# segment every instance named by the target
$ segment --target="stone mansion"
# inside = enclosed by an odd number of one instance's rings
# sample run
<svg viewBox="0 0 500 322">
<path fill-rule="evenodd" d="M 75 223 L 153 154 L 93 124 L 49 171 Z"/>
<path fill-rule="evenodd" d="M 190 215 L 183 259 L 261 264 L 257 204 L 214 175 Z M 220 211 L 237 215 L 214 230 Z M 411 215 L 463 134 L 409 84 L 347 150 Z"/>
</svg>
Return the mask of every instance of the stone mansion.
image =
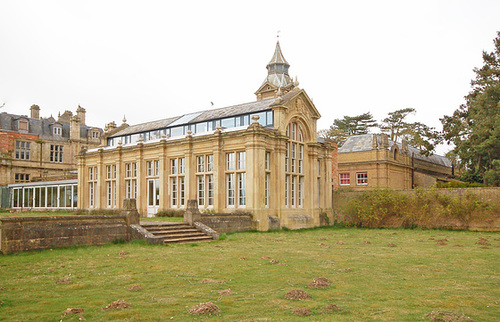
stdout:
<svg viewBox="0 0 500 322">
<path fill-rule="evenodd" d="M 124 198 L 135 198 L 138 210 L 142 216 L 152 216 L 159 211 L 185 208 L 188 200 L 196 199 L 201 212 L 228 213 L 243 212 L 252 214 L 259 230 L 268 230 L 270 217 L 278 217 L 281 226 L 295 228 L 319 226 L 321 213 L 332 214 L 332 158 L 336 151 L 331 142 L 318 139 L 316 124 L 320 114 L 304 90 L 299 88 L 297 82 L 292 80 L 288 73 L 289 65 L 283 55 L 278 41 L 273 57 L 267 66 L 268 75 L 256 92 L 256 101 L 172 117 L 136 125 L 118 127 L 108 138 L 105 146 L 81 151 L 79 155 L 78 172 L 79 209 L 121 208 Z"/>
</svg>

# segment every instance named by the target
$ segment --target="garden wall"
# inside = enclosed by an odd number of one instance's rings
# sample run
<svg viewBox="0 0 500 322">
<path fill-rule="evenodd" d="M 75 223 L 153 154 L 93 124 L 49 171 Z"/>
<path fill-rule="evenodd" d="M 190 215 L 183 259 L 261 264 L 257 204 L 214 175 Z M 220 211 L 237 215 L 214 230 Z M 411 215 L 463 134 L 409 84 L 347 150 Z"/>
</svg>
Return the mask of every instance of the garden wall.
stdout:
<svg viewBox="0 0 500 322">
<path fill-rule="evenodd" d="M 89 215 L 67 216 L 35 217 L 18 217 L 0 218 L 0 253 L 6 254 L 16 252 L 45 249 L 67 247 L 79 245 L 101 245 L 119 240 L 128 241 L 133 238 L 133 228 L 130 226 L 139 224 L 139 215 L 135 208 L 135 200 L 132 201 L 125 204 L 131 208 L 122 211 L 120 215 Z"/>
<path fill-rule="evenodd" d="M 200 221 L 207 226 L 213 229 L 218 233 L 222 233 L 244 231 L 254 230 L 255 226 L 251 215 L 233 214 L 202 214 Z"/>
<path fill-rule="evenodd" d="M 355 191 L 339 190 L 334 192 L 333 197 L 334 221 L 353 225 L 369 227 L 416 227 L 500 231 L 500 187 L 483 187 L 478 188 L 426 189 L 404 190 L 381 190 Z"/>
</svg>

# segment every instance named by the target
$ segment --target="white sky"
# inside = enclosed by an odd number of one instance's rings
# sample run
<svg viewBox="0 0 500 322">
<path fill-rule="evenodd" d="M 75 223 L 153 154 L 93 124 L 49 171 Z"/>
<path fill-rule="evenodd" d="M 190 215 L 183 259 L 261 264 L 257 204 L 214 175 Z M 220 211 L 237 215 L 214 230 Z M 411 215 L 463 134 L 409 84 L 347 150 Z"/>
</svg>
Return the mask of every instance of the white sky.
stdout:
<svg viewBox="0 0 500 322">
<path fill-rule="evenodd" d="M 87 110 L 87 124 L 102 127 L 111 120 L 120 125 L 124 114 L 130 125 L 212 108 L 210 102 L 219 107 L 254 101 L 254 94 L 267 75 L 266 66 L 275 50 L 276 34 L 280 29 L 280 42 L 285 57 L 290 64 L 290 75 L 298 78 L 301 88 L 305 89 L 321 114 L 318 129 L 328 128 L 336 118 L 356 115 L 370 111 L 378 121 L 396 109 L 411 107 L 417 109 L 416 120 L 441 129 L 439 118 L 454 111 L 469 91 L 474 68 L 482 65 L 482 50 L 492 51 L 496 31 L 500 29 L 500 1 L 496 0 L 341 1 L 123 1 L 22 1 L 0 0 L 0 105 L 5 102 L 4 112 L 28 115 L 31 104 L 40 105 L 42 117 L 55 116 L 65 110 L 75 111 L 79 104 Z"/>
</svg>

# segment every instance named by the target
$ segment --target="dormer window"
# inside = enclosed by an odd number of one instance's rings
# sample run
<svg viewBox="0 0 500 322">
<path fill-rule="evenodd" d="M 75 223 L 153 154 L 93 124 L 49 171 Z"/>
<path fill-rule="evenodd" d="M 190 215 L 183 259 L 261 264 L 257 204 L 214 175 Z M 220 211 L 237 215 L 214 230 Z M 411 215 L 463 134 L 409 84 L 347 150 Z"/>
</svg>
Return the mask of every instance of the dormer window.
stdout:
<svg viewBox="0 0 500 322">
<path fill-rule="evenodd" d="M 62 127 L 58 126 L 54 126 L 53 130 L 53 134 L 57 136 L 61 136 L 62 134 Z"/>
<path fill-rule="evenodd" d="M 24 131 L 28 132 L 29 128 L 29 124 L 27 120 L 23 119 L 19 120 L 18 121 L 18 127 L 19 131 Z"/>
<path fill-rule="evenodd" d="M 91 134 L 92 139 L 98 139 L 99 137 L 99 132 L 97 131 L 92 131 Z"/>
</svg>

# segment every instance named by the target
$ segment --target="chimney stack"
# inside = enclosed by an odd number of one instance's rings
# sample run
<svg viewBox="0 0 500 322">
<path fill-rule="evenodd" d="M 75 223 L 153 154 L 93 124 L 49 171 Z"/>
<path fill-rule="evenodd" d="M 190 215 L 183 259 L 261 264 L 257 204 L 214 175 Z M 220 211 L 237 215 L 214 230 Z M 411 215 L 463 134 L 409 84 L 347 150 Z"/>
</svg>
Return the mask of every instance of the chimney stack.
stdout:
<svg viewBox="0 0 500 322">
<path fill-rule="evenodd" d="M 78 106 L 77 111 L 76 109 L 77 115 L 80 120 L 81 125 L 85 125 L 85 120 L 86 110 L 80 106 Z"/>
<path fill-rule="evenodd" d="M 30 109 L 31 113 L 30 117 L 34 119 L 39 119 L 40 117 L 40 109 L 38 105 L 32 105 Z"/>
</svg>

